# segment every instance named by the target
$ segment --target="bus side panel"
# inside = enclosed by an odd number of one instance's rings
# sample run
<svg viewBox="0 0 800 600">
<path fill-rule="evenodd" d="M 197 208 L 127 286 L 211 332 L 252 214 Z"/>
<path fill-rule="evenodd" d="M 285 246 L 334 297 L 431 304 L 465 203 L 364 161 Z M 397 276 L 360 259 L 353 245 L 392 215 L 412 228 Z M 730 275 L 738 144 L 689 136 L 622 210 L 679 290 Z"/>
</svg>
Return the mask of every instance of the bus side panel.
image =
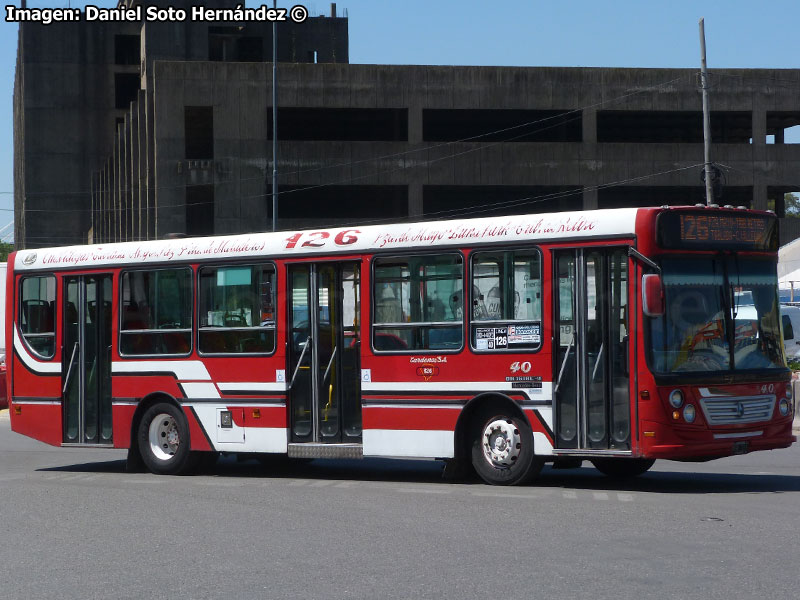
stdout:
<svg viewBox="0 0 800 600">
<path fill-rule="evenodd" d="M 191 442 L 191 449 L 195 451 L 209 451 L 213 450 L 206 433 L 196 417 L 194 412 L 190 407 L 182 406 L 183 410 L 186 416 L 189 429 L 189 434 Z"/>
<path fill-rule="evenodd" d="M 13 431 L 54 446 L 61 446 L 62 440 L 62 415 L 61 404 L 32 404 L 15 404 L 12 408 L 11 427 Z"/>
<path fill-rule="evenodd" d="M 113 404 L 112 409 L 113 442 L 115 448 L 126 449 L 130 447 L 131 441 L 131 427 L 134 414 L 136 409 L 135 405 L 127 405 Z"/>
<path fill-rule="evenodd" d="M 387 407 L 367 407 L 362 408 L 364 456 L 393 456 L 450 458 L 454 456 L 454 434 L 455 426 L 461 411 L 461 406 L 447 408 Z"/>
<path fill-rule="evenodd" d="M 168 375 L 140 375 L 136 374 L 126 375 L 114 374 L 112 378 L 112 395 L 114 399 L 134 400 L 138 401 L 150 394 L 158 392 L 164 393 L 180 400 L 184 395 L 175 377 Z"/>
<path fill-rule="evenodd" d="M 12 252 L 8 257 L 8 262 L 6 268 L 6 281 L 5 279 L 6 292 L 5 311 L 3 325 L 4 325 L 7 373 L 6 378 L 6 396 L 10 406 L 11 398 L 11 382 L 12 378 L 11 373 L 11 361 L 7 358 L 14 355 L 14 337 L 13 333 L 14 321 L 14 260 L 17 256 L 17 252 Z"/>
</svg>

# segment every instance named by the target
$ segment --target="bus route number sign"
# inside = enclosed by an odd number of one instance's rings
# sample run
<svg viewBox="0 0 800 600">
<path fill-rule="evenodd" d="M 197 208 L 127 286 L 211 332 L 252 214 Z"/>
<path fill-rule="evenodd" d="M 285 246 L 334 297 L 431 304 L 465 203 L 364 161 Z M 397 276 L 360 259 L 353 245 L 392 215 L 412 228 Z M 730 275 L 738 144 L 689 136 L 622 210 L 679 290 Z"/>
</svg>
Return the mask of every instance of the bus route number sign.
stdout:
<svg viewBox="0 0 800 600">
<path fill-rule="evenodd" d="M 764 215 L 743 214 L 739 215 L 732 212 L 713 214 L 711 210 L 702 212 L 666 212 L 659 215 L 657 222 L 658 242 L 661 247 L 669 249 L 713 249 L 771 251 L 777 250 L 777 221 L 775 217 Z"/>
</svg>

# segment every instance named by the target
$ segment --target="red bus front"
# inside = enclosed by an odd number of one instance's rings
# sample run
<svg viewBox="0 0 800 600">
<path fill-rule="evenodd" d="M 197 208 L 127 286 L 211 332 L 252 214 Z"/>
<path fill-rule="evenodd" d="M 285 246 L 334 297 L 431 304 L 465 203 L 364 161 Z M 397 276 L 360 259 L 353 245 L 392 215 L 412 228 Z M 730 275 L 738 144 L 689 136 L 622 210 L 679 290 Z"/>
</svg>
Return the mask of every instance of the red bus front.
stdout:
<svg viewBox="0 0 800 600">
<path fill-rule="evenodd" d="M 712 208 L 642 211 L 638 219 L 644 234 L 640 248 L 656 265 L 643 265 L 641 329 L 642 343 L 637 404 L 641 434 L 641 453 L 644 457 L 683 460 L 702 460 L 788 446 L 793 442 L 791 374 L 785 363 L 778 296 L 777 263 L 777 219 L 771 214 Z"/>
</svg>

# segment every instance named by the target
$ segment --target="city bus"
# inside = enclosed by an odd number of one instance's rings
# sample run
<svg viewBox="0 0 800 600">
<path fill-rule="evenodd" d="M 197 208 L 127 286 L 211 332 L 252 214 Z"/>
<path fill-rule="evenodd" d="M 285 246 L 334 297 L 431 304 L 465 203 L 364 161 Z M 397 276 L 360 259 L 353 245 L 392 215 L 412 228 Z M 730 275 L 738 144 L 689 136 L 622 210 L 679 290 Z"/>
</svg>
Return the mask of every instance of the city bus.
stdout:
<svg viewBox="0 0 800 600">
<path fill-rule="evenodd" d="M 535 477 L 547 461 L 564 468 L 589 461 L 605 475 L 623 477 L 641 475 L 658 459 L 700 461 L 792 445 L 792 391 L 783 348 L 776 271 L 779 223 L 771 212 L 702 206 L 630 208 L 190 238 L 21 250 L 10 256 L 7 283 L 6 338 L 11 429 L 54 446 L 119 448 L 157 474 L 178 474 L 219 453 L 292 458 L 426 457 L 473 470 L 489 484 L 519 484 Z"/>
</svg>

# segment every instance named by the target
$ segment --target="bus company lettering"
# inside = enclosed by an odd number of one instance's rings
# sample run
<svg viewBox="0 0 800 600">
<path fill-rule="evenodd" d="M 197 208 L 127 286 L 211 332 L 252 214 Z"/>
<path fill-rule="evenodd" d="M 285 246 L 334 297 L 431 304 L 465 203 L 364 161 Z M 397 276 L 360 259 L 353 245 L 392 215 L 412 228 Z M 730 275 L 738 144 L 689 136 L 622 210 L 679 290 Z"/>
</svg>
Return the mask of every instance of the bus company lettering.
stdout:
<svg viewBox="0 0 800 600">
<path fill-rule="evenodd" d="M 381 233 L 376 238 L 374 244 L 379 247 L 404 244 L 425 242 L 433 244 L 443 240 L 477 239 L 503 237 L 508 235 L 511 227 L 511 222 L 501 225 L 488 225 L 484 227 L 478 227 L 460 226 L 455 228 L 439 229 L 424 228 L 417 230 L 409 229 L 400 234 Z"/>
<path fill-rule="evenodd" d="M 61 253 L 45 254 L 43 258 L 43 264 L 50 265 L 69 265 L 90 262 L 98 262 L 118 260 L 127 258 L 124 253 L 118 250 L 105 250 L 101 247 L 97 247 L 91 251 L 75 251 L 71 250 Z"/>
<path fill-rule="evenodd" d="M 415 357 L 413 355 L 410 359 L 410 363 L 414 364 L 417 363 L 427 364 L 440 363 L 447 363 L 448 356 Z"/>
<path fill-rule="evenodd" d="M 556 234 L 557 233 L 580 233 L 594 230 L 597 222 L 588 220 L 583 217 L 576 219 L 571 217 L 567 217 L 559 223 L 555 223 L 544 218 L 540 218 L 536 223 L 530 223 L 526 225 L 519 225 L 515 231 L 517 235 Z"/>
</svg>

